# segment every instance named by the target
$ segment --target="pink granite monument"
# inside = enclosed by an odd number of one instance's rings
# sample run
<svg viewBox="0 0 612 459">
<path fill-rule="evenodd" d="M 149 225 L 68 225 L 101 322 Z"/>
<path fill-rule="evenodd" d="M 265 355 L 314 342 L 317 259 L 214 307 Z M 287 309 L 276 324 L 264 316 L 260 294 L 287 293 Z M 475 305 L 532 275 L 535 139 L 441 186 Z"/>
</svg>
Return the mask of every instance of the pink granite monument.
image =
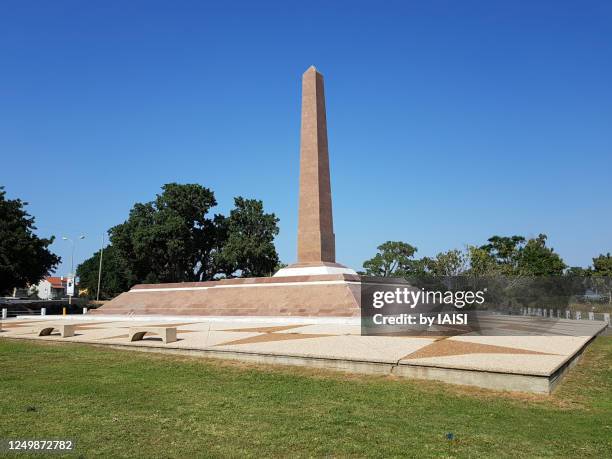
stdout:
<svg viewBox="0 0 612 459">
<path fill-rule="evenodd" d="M 297 263 L 280 270 L 275 277 L 310 274 L 349 274 L 356 275 L 355 271 L 337 263 L 335 257 L 335 236 L 333 230 L 333 220 L 327 130 L 323 76 L 312 65 L 302 76 L 302 104 L 300 158 L 300 179 L 298 233 L 298 259 Z"/>
<path fill-rule="evenodd" d="M 300 177 L 297 263 L 280 270 L 272 277 L 229 279 L 205 282 L 164 284 L 141 284 L 122 294 L 94 312 L 100 314 L 231 316 L 359 316 L 360 279 L 356 272 L 336 262 L 332 206 L 323 76 L 313 66 L 302 75 L 302 107 L 300 161 Z"/>
</svg>

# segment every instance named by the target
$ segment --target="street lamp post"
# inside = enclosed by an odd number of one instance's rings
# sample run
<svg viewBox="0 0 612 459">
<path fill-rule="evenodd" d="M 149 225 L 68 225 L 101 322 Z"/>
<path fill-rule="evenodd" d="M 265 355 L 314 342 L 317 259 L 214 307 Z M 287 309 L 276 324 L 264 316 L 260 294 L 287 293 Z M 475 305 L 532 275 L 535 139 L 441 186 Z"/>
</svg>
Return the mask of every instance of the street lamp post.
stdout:
<svg viewBox="0 0 612 459">
<path fill-rule="evenodd" d="M 74 240 L 64 236 L 63 235 L 62 239 L 71 243 L 71 273 L 70 273 L 73 289 L 74 287 L 75 278 L 74 265 L 74 256 L 76 243 Z M 69 302 L 68 304 L 71 305 L 72 294 L 68 294 Z M 84 235 L 80 235 L 77 240 L 81 240 L 85 238 L 85 236 Z"/>
</svg>

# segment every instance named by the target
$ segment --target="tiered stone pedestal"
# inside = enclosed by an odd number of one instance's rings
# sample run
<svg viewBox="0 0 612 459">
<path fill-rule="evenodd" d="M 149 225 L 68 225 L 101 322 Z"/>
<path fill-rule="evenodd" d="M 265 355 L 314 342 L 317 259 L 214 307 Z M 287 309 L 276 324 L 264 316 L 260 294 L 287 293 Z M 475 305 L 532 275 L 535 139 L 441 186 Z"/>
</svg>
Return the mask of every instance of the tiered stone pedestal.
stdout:
<svg viewBox="0 0 612 459">
<path fill-rule="evenodd" d="M 360 279 L 358 275 L 344 274 L 328 274 L 324 275 L 299 275 L 259 278 L 246 278 L 190 283 L 150 284 L 135 285 L 131 290 L 120 295 L 91 313 L 94 314 L 201 316 L 283 316 L 360 317 Z"/>
</svg>

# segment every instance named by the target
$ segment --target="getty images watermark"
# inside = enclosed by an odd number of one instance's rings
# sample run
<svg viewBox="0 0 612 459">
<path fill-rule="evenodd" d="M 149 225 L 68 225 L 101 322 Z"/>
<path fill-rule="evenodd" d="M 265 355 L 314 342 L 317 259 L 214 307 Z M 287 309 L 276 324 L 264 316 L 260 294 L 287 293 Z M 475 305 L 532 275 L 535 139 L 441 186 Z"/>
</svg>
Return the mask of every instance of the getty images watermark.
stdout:
<svg viewBox="0 0 612 459">
<path fill-rule="evenodd" d="M 457 288 L 450 288 L 444 285 L 430 285 L 418 286 L 401 279 L 362 278 L 361 304 L 362 308 L 362 334 L 373 335 L 454 334 L 467 332 L 476 325 L 477 320 L 473 313 L 474 308 L 481 306 L 486 302 L 486 288 L 473 290 Z"/>
<path fill-rule="evenodd" d="M 610 285 L 582 277 L 557 276 L 539 277 L 502 276 L 479 277 L 475 276 L 399 278 L 382 278 L 361 276 L 361 335 L 405 335 L 450 336 L 468 334 L 491 335 L 570 335 L 581 336 L 580 324 L 563 322 L 567 317 L 567 311 L 585 307 L 584 303 L 593 297 L 593 291 L 607 291 L 611 289 Z M 532 310 L 548 312 L 534 316 L 525 312 Z"/>
<path fill-rule="evenodd" d="M 453 306 L 458 309 L 462 309 L 466 306 L 481 305 L 485 303 L 485 296 L 486 288 L 481 291 L 429 291 L 422 288 L 418 290 L 408 287 L 396 287 L 392 290 L 375 290 L 372 294 L 372 308 L 381 309 L 386 306 L 403 306 L 411 310 L 419 307 L 420 311 L 416 314 L 412 313 L 403 313 L 387 315 L 380 312 L 373 315 L 372 319 L 375 325 L 412 325 L 421 324 L 431 326 L 436 325 L 467 325 L 468 319 L 468 313 L 445 313 L 439 312 L 434 315 L 422 314 L 430 311 L 423 311 L 424 306 Z"/>
</svg>

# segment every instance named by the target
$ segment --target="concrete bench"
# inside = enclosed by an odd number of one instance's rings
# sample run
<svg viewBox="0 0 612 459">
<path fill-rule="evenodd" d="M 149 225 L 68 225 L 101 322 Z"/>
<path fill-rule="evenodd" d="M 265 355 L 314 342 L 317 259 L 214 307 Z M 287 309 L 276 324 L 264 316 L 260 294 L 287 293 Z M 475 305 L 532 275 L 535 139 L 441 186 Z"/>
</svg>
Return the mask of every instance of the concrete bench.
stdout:
<svg viewBox="0 0 612 459">
<path fill-rule="evenodd" d="M 47 326 L 49 325 L 38 327 L 37 332 L 38 336 L 49 336 L 54 330 L 58 330 L 63 338 L 69 337 L 73 337 L 76 325 L 74 324 L 60 324 L 62 325 Z"/>
<path fill-rule="evenodd" d="M 158 335 L 162 339 L 163 343 L 171 343 L 177 341 L 177 331 L 176 327 L 148 327 L 129 327 L 129 341 L 133 342 L 134 341 L 142 340 L 146 333 L 150 333 Z"/>
</svg>

